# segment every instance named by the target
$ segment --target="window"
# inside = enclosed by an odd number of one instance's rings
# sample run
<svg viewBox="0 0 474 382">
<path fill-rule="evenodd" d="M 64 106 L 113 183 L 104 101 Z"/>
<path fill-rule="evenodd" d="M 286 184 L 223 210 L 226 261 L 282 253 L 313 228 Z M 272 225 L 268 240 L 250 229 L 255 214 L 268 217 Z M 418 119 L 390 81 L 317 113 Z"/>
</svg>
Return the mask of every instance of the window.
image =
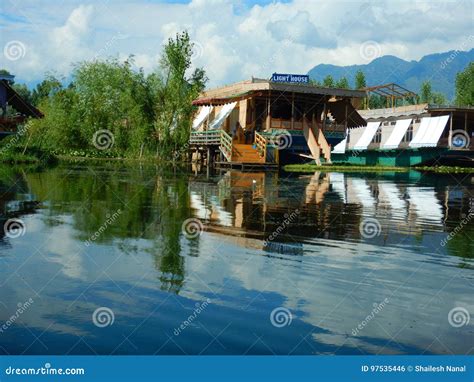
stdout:
<svg viewBox="0 0 474 382">
<path fill-rule="evenodd" d="M 402 140 L 402 142 L 410 142 L 413 138 L 413 121 L 408 128 Z"/>
<path fill-rule="evenodd" d="M 383 128 L 379 127 L 376 132 L 372 140 L 372 143 L 381 143 L 382 129 Z"/>
</svg>

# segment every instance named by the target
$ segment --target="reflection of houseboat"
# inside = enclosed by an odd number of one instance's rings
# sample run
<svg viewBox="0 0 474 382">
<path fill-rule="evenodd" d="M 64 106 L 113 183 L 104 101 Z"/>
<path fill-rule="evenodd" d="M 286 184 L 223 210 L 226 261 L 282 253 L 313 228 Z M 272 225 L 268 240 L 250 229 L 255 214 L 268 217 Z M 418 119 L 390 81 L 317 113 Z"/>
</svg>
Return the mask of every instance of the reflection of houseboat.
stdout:
<svg viewBox="0 0 474 382">
<path fill-rule="evenodd" d="M 6 74 L 0 74 L 0 123 L 0 139 L 8 135 L 15 134 L 19 125 L 24 122 L 29 117 L 41 118 L 44 115 L 36 108 L 20 96 L 11 85 L 15 76 Z"/>
<path fill-rule="evenodd" d="M 345 138 L 347 128 L 365 125 L 365 121 L 354 108 L 365 95 L 362 91 L 323 88 L 309 84 L 295 83 L 283 83 L 258 79 L 254 79 L 207 91 L 192 103 L 198 108 L 190 138 L 190 147 L 194 155 L 205 154 L 210 162 L 218 158 L 219 163 L 234 165 L 263 165 L 268 166 L 301 161 L 305 158 L 312 158 L 318 162 L 322 156 L 327 162 L 331 162 L 331 147 Z"/>
<path fill-rule="evenodd" d="M 443 107 L 423 104 L 408 106 L 370 110 L 360 110 L 359 113 L 367 120 L 367 126 L 348 130 L 348 136 L 332 149 L 333 161 L 357 164 L 403 166 L 417 165 L 422 163 L 439 162 L 451 163 L 472 164 L 474 144 L 472 137 L 474 129 L 474 108 L 466 107 Z"/>
</svg>

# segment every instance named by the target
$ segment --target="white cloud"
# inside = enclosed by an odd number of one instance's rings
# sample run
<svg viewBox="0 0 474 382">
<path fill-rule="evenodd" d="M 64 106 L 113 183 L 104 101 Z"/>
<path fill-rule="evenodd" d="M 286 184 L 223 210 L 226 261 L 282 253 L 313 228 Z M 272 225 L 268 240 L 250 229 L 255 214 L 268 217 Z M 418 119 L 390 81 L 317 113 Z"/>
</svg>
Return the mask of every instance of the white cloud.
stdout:
<svg viewBox="0 0 474 382">
<path fill-rule="evenodd" d="M 157 65 L 161 48 L 168 38 L 184 28 L 188 29 L 192 38 L 200 47 L 194 65 L 205 67 L 212 86 L 256 76 L 267 77 L 274 71 L 287 71 L 303 73 L 320 63 L 347 65 L 367 62 L 360 54 L 360 47 L 365 41 L 372 40 L 378 43 L 383 54 L 390 54 L 411 60 L 429 53 L 458 49 L 472 32 L 472 1 L 441 2 L 419 1 L 382 1 L 376 2 L 295 0 L 288 3 L 271 2 L 266 5 L 249 6 L 229 0 L 194 0 L 186 4 L 158 3 L 141 1 L 133 2 L 119 1 L 100 3 L 73 0 L 61 7 L 25 0 L 20 9 L 9 3 L 2 6 L 2 33 L 0 37 L 1 46 L 12 40 L 22 41 L 27 48 L 25 56 L 18 61 L 8 61 L 3 55 L 1 65 L 16 74 L 19 80 L 31 81 L 40 79 L 46 71 L 55 70 L 66 75 L 70 74 L 74 62 L 108 55 L 123 58 L 134 53 L 136 64 L 150 71 Z"/>
</svg>

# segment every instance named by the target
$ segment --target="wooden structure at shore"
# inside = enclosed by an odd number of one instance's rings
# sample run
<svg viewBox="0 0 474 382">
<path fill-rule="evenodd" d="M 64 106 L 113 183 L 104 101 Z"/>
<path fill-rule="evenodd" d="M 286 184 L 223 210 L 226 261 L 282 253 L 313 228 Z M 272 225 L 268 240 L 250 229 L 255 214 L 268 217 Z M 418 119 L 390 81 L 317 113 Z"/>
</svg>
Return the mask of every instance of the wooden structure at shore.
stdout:
<svg viewBox="0 0 474 382">
<path fill-rule="evenodd" d="M 331 162 L 331 147 L 344 139 L 348 128 L 363 126 L 367 123 L 356 110 L 367 93 L 363 91 L 319 87 L 310 84 L 273 82 L 269 80 L 253 79 L 218 88 L 205 91 L 193 103 L 198 109 L 193 122 L 189 143 L 190 152 L 194 161 L 204 161 L 208 164 L 232 167 L 277 167 L 282 164 L 299 162 L 310 158 L 319 163 L 322 156 L 326 162 Z"/>
<path fill-rule="evenodd" d="M 38 118 L 43 118 L 43 113 L 18 94 L 12 86 L 14 78 L 14 75 L 4 74 L 0 74 L 0 139 L 9 135 L 15 134 L 19 125 L 25 122 L 29 117 Z"/>
</svg>

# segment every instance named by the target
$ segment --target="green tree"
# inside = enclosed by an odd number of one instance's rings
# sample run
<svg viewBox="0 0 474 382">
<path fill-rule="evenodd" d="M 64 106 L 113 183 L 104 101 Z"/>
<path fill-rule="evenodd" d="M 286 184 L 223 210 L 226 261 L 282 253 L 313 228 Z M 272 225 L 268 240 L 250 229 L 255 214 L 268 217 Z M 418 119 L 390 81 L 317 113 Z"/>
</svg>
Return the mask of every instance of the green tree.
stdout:
<svg viewBox="0 0 474 382">
<path fill-rule="evenodd" d="M 367 87 L 366 80 L 364 73 L 360 70 L 359 69 L 356 73 L 355 78 L 355 89 L 361 89 Z"/>
<path fill-rule="evenodd" d="M 32 98 L 32 103 L 36 106 L 45 98 L 50 97 L 63 88 L 62 84 L 59 79 L 57 79 L 53 74 L 48 73 L 43 81 L 37 85 L 35 89 L 33 90 L 31 100 Z"/>
<path fill-rule="evenodd" d="M 429 81 L 424 81 L 421 85 L 420 89 L 419 102 L 423 103 L 436 104 L 445 104 L 447 103 L 446 98 L 442 93 L 438 92 L 433 92 L 431 84 Z"/>
<path fill-rule="evenodd" d="M 323 86 L 329 88 L 334 88 L 334 80 L 332 76 L 331 75 L 327 75 L 323 80 Z"/>
<path fill-rule="evenodd" d="M 471 62 L 464 71 L 459 72 L 456 77 L 455 100 L 456 105 L 461 106 L 474 106 L 474 62 Z"/>
<path fill-rule="evenodd" d="M 342 77 L 336 82 L 335 87 L 337 88 L 346 89 L 350 89 L 350 86 L 348 81 L 346 77 Z"/>
</svg>

